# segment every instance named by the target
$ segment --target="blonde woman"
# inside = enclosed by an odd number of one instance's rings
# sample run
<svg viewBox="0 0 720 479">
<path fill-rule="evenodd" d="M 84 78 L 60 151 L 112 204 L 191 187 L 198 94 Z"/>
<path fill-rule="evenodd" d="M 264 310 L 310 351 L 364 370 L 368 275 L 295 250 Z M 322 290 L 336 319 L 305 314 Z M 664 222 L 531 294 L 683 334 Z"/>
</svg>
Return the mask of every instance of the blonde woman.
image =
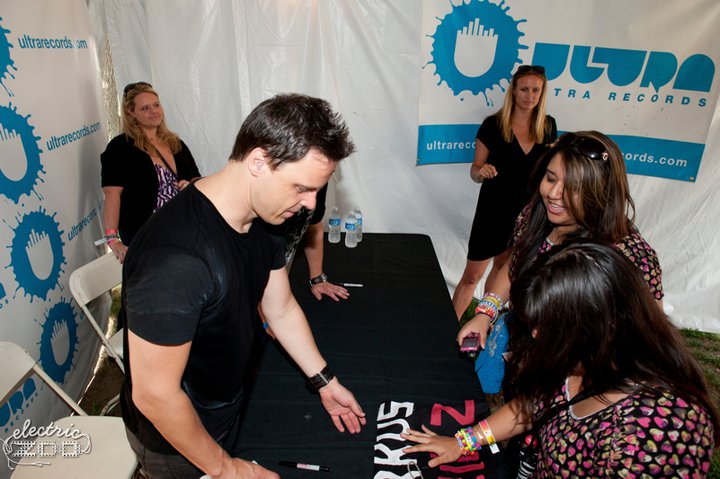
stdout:
<svg viewBox="0 0 720 479">
<path fill-rule="evenodd" d="M 555 120 L 545 113 L 547 82 L 544 67 L 521 65 L 513 76 L 502 107 L 498 112 L 484 120 L 477 133 L 474 158 L 470 173 L 473 182 L 482 183 L 470 236 L 466 267 L 453 295 L 453 303 L 457 317 L 461 318 L 472 298 L 477 286 L 492 259 L 493 265 L 488 277 L 488 283 L 492 283 L 493 278 L 508 259 L 509 251 L 508 247 L 515 220 L 529 198 L 528 183 L 531 172 L 548 145 L 557 138 L 557 129 Z"/>
<path fill-rule="evenodd" d="M 158 95 L 151 85 L 145 82 L 130 83 L 124 88 L 121 113 L 123 132 L 111 140 L 101 156 L 102 169 L 101 173 L 102 185 L 105 198 L 103 216 L 105 228 L 106 242 L 121 262 L 135 234 L 150 216 L 192 181 L 201 177 L 191 152 L 178 136 L 167 128 L 163 109 Z"/>
</svg>

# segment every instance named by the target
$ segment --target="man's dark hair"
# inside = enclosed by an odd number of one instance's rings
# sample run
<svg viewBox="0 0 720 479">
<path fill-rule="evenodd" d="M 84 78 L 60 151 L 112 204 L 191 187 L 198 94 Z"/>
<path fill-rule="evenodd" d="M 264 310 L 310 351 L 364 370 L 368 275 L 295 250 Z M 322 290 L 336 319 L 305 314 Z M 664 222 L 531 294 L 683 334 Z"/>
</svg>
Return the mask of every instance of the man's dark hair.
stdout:
<svg viewBox="0 0 720 479">
<path fill-rule="evenodd" d="M 348 128 L 338 113 L 333 111 L 329 103 L 321 99 L 299 94 L 281 94 L 260 103 L 243 122 L 236 139 L 230 158 L 232 160 L 241 160 L 255 148 L 261 148 L 266 151 L 270 159 L 270 168 L 275 168 L 285 162 L 293 162 L 301 159 L 314 147 L 331 160 L 339 161 L 353 153 L 356 149 L 350 137 Z"/>
</svg>

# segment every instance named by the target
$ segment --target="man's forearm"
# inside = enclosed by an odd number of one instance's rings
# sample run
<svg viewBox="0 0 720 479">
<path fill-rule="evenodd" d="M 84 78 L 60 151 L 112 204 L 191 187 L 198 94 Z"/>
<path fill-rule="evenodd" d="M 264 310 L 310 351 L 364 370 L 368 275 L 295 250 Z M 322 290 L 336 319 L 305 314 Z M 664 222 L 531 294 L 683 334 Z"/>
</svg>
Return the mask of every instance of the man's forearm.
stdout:
<svg viewBox="0 0 720 479">
<path fill-rule="evenodd" d="M 153 424 L 168 442 L 180 453 L 204 472 L 212 477 L 219 477 L 225 462 L 230 461 L 230 456 L 217 443 L 206 430 L 187 395 L 180 390 L 171 395 L 149 397 L 133 394 L 133 399 L 140 410 Z"/>
</svg>

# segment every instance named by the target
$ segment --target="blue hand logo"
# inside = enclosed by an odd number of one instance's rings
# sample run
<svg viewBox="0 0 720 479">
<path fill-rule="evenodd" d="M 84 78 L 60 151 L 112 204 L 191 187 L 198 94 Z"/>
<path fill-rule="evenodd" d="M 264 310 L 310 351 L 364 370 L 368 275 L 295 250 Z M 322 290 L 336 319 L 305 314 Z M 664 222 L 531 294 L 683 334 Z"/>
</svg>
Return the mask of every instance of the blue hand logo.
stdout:
<svg viewBox="0 0 720 479">
<path fill-rule="evenodd" d="M 0 83 L 3 87 L 9 96 L 13 97 L 13 93 L 6 87 L 4 80 L 8 77 L 15 78 L 11 70 L 17 70 L 10 55 L 10 48 L 14 47 L 9 43 L 7 35 L 11 31 L 4 28 L 0 24 Z M 2 20 L 1 16 L 0 20 Z"/>
<path fill-rule="evenodd" d="M 528 47 L 520 44 L 520 37 L 525 35 L 518 30 L 518 24 L 526 20 L 515 20 L 507 14 L 508 7 L 504 7 L 504 1 L 499 4 L 494 4 L 484 0 L 472 0 L 456 6 L 442 19 L 433 36 L 432 62 L 436 67 L 436 73 L 440 79 L 439 84 L 445 82 L 455 96 L 466 90 L 476 95 L 481 94 L 485 95 L 496 86 L 500 86 L 501 80 L 510 81 L 514 65 L 520 62 L 518 52 Z"/>
<path fill-rule="evenodd" d="M 61 301 L 51 308 L 42 327 L 42 332 L 40 340 L 40 362 L 43 369 L 57 382 L 63 383 L 66 375 L 71 368 L 73 359 L 77 349 L 78 338 L 77 331 L 77 323 L 74 310 L 68 302 Z"/>
<path fill-rule="evenodd" d="M 4 404 L 0 408 L 0 426 L 5 434 L 9 433 L 11 428 L 17 424 L 26 410 L 38 395 L 36 384 L 33 378 L 28 378 L 24 383 L 22 387 L 12 394 Z"/>
<path fill-rule="evenodd" d="M 28 122 L 30 115 L 23 117 L 17 113 L 17 108 L 10 106 L 0 106 L 0 151 L 3 161 L 0 167 L 0 193 L 18 204 L 22 195 L 30 195 L 40 180 L 40 173 L 43 172 L 40 156 L 41 151 L 37 142 L 41 138 L 35 136 L 33 132 L 34 128 Z"/>
<path fill-rule="evenodd" d="M 62 233 L 56 220 L 42 210 L 26 214 L 19 222 L 11 246 L 11 262 L 9 266 L 13 269 L 18 286 L 23 288 L 28 296 L 35 297 L 46 299 L 49 292 L 57 285 L 62 269 L 62 265 L 66 263 L 63 253 Z"/>
</svg>

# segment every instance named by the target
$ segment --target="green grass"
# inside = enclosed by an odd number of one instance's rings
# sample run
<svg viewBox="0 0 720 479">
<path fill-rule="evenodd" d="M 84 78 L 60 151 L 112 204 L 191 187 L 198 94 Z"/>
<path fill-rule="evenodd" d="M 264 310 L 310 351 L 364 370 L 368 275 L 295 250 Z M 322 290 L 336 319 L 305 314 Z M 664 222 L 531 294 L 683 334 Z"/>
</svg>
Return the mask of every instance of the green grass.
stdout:
<svg viewBox="0 0 720 479">
<path fill-rule="evenodd" d="M 703 369 L 708 385 L 711 399 L 715 404 L 720 411 L 720 334 L 709 333 L 690 329 L 681 329 L 680 331 L 693 355 Z M 707 477 L 711 479 L 720 479 L 720 447 L 716 447 L 715 453 L 713 457 L 710 470 Z M 474 297 L 461 319 L 460 324 L 462 325 L 474 316 L 475 308 L 479 300 Z M 487 401 L 496 402 L 497 398 L 491 397 Z"/>
</svg>

